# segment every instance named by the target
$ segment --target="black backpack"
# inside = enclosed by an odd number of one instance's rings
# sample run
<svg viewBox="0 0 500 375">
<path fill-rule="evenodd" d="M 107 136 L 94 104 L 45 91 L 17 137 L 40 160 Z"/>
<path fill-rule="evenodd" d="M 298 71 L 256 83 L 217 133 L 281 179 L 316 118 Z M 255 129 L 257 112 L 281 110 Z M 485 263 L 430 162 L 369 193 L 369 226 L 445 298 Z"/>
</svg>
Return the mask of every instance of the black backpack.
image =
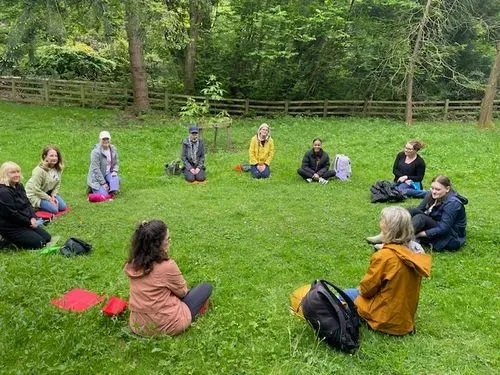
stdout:
<svg viewBox="0 0 500 375">
<path fill-rule="evenodd" d="M 83 255 L 89 253 L 92 249 L 92 245 L 84 241 L 77 238 L 69 238 L 65 243 L 60 249 L 60 254 L 65 255 L 63 256 L 69 257 L 79 255 Z"/>
<path fill-rule="evenodd" d="M 313 282 L 310 290 L 303 299 L 301 303 L 304 316 L 313 328 L 319 338 L 324 341 L 330 346 L 344 352 L 351 353 L 360 347 L 359 331 L 360 320 L 356 307 L 351 299 L 339 288 L 325 280 L 317 280 Z M 331 290 L 328 286 L 332 287 L 344 300 L 347 305 L 345 306 Z"/>
</svg>

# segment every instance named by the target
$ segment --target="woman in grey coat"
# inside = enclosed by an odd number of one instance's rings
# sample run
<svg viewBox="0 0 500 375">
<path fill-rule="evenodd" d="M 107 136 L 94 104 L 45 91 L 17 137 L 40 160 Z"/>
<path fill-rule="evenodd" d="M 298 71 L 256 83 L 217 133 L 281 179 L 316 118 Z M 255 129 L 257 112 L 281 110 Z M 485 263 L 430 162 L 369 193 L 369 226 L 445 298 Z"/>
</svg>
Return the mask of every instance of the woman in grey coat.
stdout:
<svg viewBox="0 0 500 375">
<path fill-rule="evenodd" d="M 182 142 L 182 148 L 181 159 L 184 165 L 183 171 L 186 179 L 189 182 L 200 181 L 205 181 L 205 172 L 204 159 L 205 157 L 203 141 L 198 137 L 199 129 L 195 126 L 191 126 L 189 129 L 189 136 Z"/>
<path fill-rule="evenodd" d="M 101 131 L 99 135 L 100 143 L 95 145 L 90 156 L 90 165 L 87 179 L 87 183 L 92 193 L 99 193 L 105 195 L 113 195 L 119 192 L 119 178 L 118 174 L 119 168 L 119 160 L 117 150 L 115 146 L 110 143 L 110 133 L 107 131 Z"/>
</svg>

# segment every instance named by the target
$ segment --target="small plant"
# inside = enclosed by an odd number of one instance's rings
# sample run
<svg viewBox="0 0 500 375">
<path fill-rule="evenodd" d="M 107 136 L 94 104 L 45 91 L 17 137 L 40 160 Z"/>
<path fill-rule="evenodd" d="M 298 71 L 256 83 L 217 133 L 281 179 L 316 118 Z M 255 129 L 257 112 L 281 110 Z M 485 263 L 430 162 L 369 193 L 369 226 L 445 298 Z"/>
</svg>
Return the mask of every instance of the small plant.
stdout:
<svg viewBox="0 0 500 375">
<path fill-rule="evenodd" d="M 180 117 L 184 119 L 194 121 L 203 119 L 207 122 L 207 118 L 211 121 L 217 119 L 227 119 L 231 117 L 226 110 L 222 110 L 216 114 L 215 118 L 210 118 L 210 100 L 220 101 L 227 90 L 222 89 L 222 85 L 217 79 L 216 75 L 210 75 L 206 82 L 206 87 L 200 91 L 206 97 L 202 103 L 198 102 L 193 97 L 188 97 L 185 106 L 181 107 Z"/>
</svg>

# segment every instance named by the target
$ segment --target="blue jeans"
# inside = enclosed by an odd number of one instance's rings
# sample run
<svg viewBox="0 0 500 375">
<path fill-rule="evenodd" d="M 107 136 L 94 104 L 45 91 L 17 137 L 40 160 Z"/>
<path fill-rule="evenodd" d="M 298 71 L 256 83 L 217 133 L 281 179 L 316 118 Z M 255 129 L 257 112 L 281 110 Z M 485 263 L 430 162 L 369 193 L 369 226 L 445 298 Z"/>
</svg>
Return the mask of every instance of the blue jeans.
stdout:
<svg viewBox="0 0 500 375">
<path fill-rule="evenodd" d="M 270 169 L 268 165 L 265 165 L 265 167 L 264 171 L 260 172 L 257 168 L 257 165 L 252 165 L 251 167 L 251 171 L 252 177 L 258 179 L 265 178 L 269 178 L 270 174 Z"/>
<path fill-rule="evenodd" d="M 427 190 L 421 190 L 421 183 L 417 182 L 415 182 L 411 185 L 409 185 L 405 183 L 401 183 L 397 184 L 397 189 L 406 196 L 408 197 L 423 198 L 427 194 Z"/>
<path fill-rule="evenodd" d="M 354 302 L 354 301 L 357 297 L 360 294 L 358 289 L 356 288 L 346 288 L 348 289 L 344 289 L 344 293 Z"/>
<path fill-rule="evenodd" d="M 55 214 L 59 211 L 64 211 L 67 207 L 67 206 L 65 202 L 59 194 L 56 194 L 55 198 L 57 199 L 58 205 L 57 207 L 50 201 L 43 199 L 40 202 L 40 209 L 44 211 L 51 212 L 49 213 Z"/>
<path fill-rule="evenodd" d="M 107 195 L 112 192 L 118 192 L 119 190 L 119 185 L 120 179 L 118 175 L 114 176 L 111 175 L 111 173 L 107 173 L 109 174 L 106 174 L 105 179 L 107 183 L 109 188 L 109 192 L 102 186 L 99 187 L 99 189 L 92 189 L 93 194 L 94 193 L 98 193 L 103 195 Z"/>
</svg>

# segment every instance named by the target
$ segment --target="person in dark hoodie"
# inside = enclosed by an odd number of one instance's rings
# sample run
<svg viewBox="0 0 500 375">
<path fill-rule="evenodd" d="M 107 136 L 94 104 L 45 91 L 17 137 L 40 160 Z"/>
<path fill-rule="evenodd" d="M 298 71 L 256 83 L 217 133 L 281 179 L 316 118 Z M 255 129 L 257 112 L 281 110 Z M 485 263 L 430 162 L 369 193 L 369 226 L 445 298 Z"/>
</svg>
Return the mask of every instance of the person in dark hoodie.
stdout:
<svg viewBox="0 0 500 375">
<path fill-rule="evenodd" d="M 312 149 L 306 152 L 303 158 L 301 167 L 297 171 L 300 176 L 304 178 L 307 182 L 318 182 L 322 184 L 327 184 L 329 179 L 330 178 L 335 176 L 335 172 L 333 170 L 329 170 L 330 162 L 329 156 L 322 148 L 322 140 L 319 138 L 315 138 L 312 143 Z"/>
<path fill-rule="evenodd" d="M 159 334 L 174 335 L 180 334 L 188 328 L 197 315 L 203 313 L 208 307 L 208 299 L 211 294 L 212 286 L 206 282 L 188 290 L 187 284 L 176 262 L 169 255 L 170 241 L 170 235 L 166 224 L 160 220 L 144 221 L 138 225 L 133 236 L 128 260 L 124 268 L 125 274 L 129 277 L 130 287 L 129 310 L 130 310 L 129 323 L 131 329 L 134 333 L 144 336 L 151 336 Z"/>
<path fill-rule="evenodd" d="M 51 239 L 51 235 L 39 226 L 34 210 L 29 201 L 22 183 L 20 182 L 21 178 L 21 169 L 16 163 L 9 161 L 4 163 L 0 167 L 0 234 L 7 242 L 11 243 L 20 248 L 33 249 L 39 249 L 45 246 Z"/>
<path fill-rule="evenodd" d="M 453 190 L 450 179 L 446 176 L 442 175 L 438 175 L 432 179 L 431 190 L 427 194 L 418 207 L 408 209 L 412 217 L 412 222 L 416 239 L 422 244 L 431 246 L 436 251 L 441 251 L 446 250 L 455 251 L 464 245 L 466 238 L 466 223 L 467 225 L 465 206 L 468 202 L 467 198 L 463 197 Z M 383 243 L 381 235 L 372 237 L 368 237 L 367 241 L 373 243 Z"/>
<path fill-rule="evenodd" d="M 191 126 L 189 129 L 189 136 L 183 141 L 182 146 L 181 159 L 184 165 L 183 170 L 186 180 L 189 182 L 200 181 L 198 182 L 206 181 L 204 160 L 205 156 L 204 145 L 203 141 L 199 136 L 199 130 L 197 126 Z"/>
<path fill-rule="evenodd" d="M 357 307 L 359 314 L 373 330 L 393 335 L 403 335 L 414 332 L 415 316 L 420 292 L 422 277 L 429 277 L 431 268 L 431 255 L 416 252 L 407 247 L 414 237 L 411 217 L 408 211 L 401 207 L 385 207 L 381 213 L 379 224 L 384 242 L 382 248 L 374 253 L 371 258 L 369 267 L 358 288 L 345 290 L 346 294 L 352 299 Z"/>
<path fill-rule="evenodd" d="M 38 166 L 33 169 L 32 174 L 26 185 L 26 193 L 33 207 L 55 214 L 66 209 L 67 207 L 65 202 L 59 193 L 61 182 L 61 177 L 63 169 L 63 160 L 59 149 L 53 145 L 49 145 L 42 150 L 41 161 Z"/>
</svg>

